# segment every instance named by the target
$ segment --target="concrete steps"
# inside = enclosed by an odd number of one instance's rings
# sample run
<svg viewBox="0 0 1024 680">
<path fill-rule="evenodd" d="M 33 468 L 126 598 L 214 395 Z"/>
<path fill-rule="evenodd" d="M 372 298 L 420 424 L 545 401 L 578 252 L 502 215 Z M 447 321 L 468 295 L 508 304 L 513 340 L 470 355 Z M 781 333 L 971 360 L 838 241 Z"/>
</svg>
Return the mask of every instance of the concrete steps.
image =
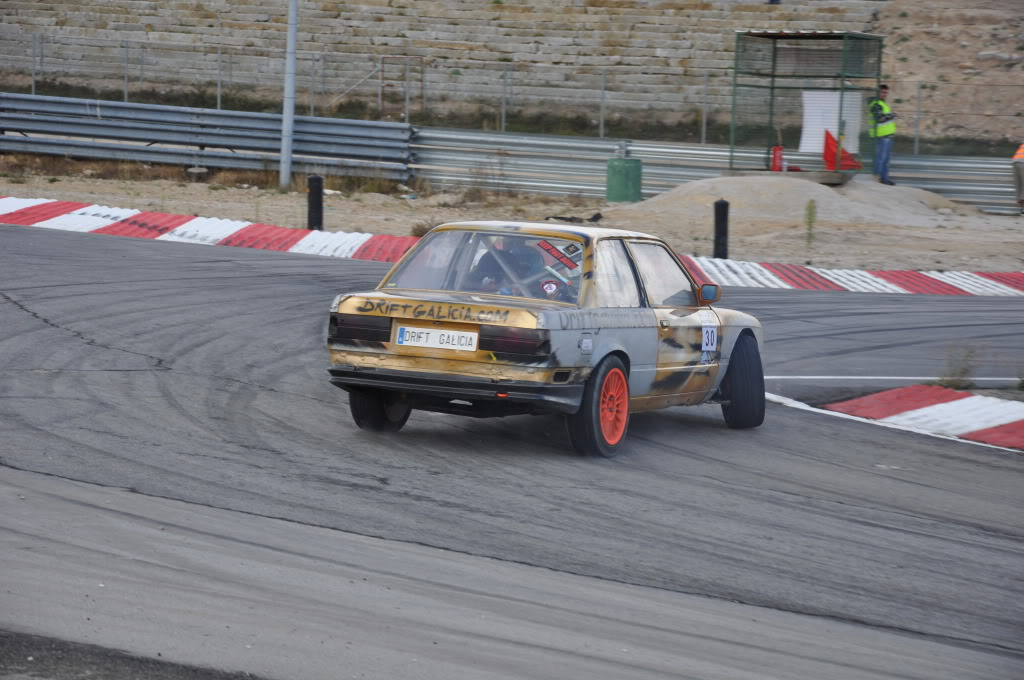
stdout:
<svg viewBox="0 0 1024 680">
<path fill-rule="evenodd" d="M 508 62 L 516 69 L 516 103 L 558 100 L 588 106 L 599 98 L 600 71 L 605 68 L 616 106 L 672 110 L 701 103 L 704 73 L 712 75 L 714 100 L 721 101 L 728 93 L 735 30 L 748 28 L 864 30 L 883 3 L 875 0 L 786 0 L 779 6 L 752 0 L 560 0 L 505 0 L 501 6 L 480 0 L 366 0 L 347 2 L 301 1 L 299 73 L 308 78 L 312 54 L 326 55 L 324 78 L 331 93 L 345 90 L 374 68 L 367 56 L 421 56 L 430 64 L 424 79 L 428 90 L 453 98 L 472 98 L 480 87 L 500 87 L 500 73 Z M 105 73 L 124 60 L 120 42 L 146 43 L 146 70 L 149 77 L 213 81 L 217 76 L 216 47 L 227 53 L 234 82 L 263 85 L 285 45 L 285 6 L 258 0 L 212 0 L 172 3 L 143 0 L 87 0 L 71 3 L 8 0 L 0 20 L 0 55 L 11 55 L 10 67 L 27 71 L 28 34 L 44 34 L 50 70 L 88 77 L 90 65 L 101 64 Z M 389 88 L 402 88 L 403 68 L 392 63 L 384 74 Z M 366 97 L 377 92 L 374 78 L 355 92 Z"/>
</svg>

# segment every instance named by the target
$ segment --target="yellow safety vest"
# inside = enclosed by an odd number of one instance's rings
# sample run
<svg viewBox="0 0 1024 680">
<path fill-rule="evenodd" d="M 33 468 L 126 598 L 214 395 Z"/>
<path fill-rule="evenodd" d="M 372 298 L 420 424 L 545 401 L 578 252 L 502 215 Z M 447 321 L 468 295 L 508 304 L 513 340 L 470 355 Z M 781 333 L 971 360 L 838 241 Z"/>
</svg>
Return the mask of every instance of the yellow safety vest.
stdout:
<svg viewBox="0 0 1024 680">
<path fill-rule="evenodd" d="M 1013 157 L 1012 162 L 1024 162 L 1024 142 L 1018 148 Z"/>
<path fill-rule="evenodd" d="M 871 137 L 883 137 L 892 135 L 896 132 L 896 127 L 891 109 L 887 103 L 881 99 L 874 99 L 869 102 L 869 110 L 872 123 L 868 130 Z"/>
</svg>

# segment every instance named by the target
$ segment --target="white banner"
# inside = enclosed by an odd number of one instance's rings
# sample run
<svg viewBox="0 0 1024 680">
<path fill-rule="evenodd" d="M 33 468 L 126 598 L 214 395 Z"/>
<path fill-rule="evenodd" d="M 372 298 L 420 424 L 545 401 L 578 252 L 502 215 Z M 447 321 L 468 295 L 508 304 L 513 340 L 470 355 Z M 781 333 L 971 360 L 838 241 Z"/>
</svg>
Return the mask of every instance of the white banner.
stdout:
<svg viewBox="0 0 1024 680">
<path fill-rule="evenodd" d="M 799 152 L 824 153 L 825 130 L 829 131 L 837 140 L 839 136 L 838 130 L 840 103 L 840 91 L 803 91 L 803 124 Z M 843 149 L 854 154 L 859 154 L 859 137 L 863 112 L 862 107 L 862 97 L 860 91 L 848 91 L 843 94 L 842 103 L 845 137 L 843 141 Z"/>
</svg>

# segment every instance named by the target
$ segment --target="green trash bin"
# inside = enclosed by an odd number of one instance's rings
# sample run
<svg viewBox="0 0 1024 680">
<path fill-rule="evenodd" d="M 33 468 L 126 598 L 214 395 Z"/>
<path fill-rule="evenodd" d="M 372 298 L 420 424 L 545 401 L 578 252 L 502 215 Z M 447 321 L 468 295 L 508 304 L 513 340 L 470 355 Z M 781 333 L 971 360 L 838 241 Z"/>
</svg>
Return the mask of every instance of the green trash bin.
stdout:
<svg viewBox="0 0 1024 680">
<path fill-rule="evenodd" d="M 623 158 L 613 158 L 608 160 L 607 171 L 606 198 L 607 202 L 637 202 L 642 200 L 642 163 L 641 159 Z"/>
</svg>

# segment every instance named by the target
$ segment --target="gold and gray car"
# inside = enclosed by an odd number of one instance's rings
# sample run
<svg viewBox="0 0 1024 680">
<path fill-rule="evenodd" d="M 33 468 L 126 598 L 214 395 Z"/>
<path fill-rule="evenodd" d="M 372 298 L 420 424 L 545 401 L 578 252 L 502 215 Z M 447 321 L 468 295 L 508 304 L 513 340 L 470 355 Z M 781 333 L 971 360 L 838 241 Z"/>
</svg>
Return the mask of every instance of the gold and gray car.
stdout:
<svg viewBox="0 0 1024 680">
<path fill-rule="evenodd" d="M 395 432 L 404 426 L 412 409 L 476 417 L 562 413 L 573 445 L 581 453 L 611 456 L 623 446 L 631 413 L 673 406 L 720 402 L 727 426 L 753 428 L 764 422 L 765 400 L 760 348 L 763 343 L 763 328 L 752 315 L 714 306 L 721 294 L 717 284 L 698 284 L 669 247 L 658 238 L 638 232 L 545 223 L 469 222 L 437 226 L 399 261 L 375 290 L 339 295 L 331 306 L 327 339 L 332 383 L 348 392 L 351 415 L 361 429 Z"/>
</svg>

